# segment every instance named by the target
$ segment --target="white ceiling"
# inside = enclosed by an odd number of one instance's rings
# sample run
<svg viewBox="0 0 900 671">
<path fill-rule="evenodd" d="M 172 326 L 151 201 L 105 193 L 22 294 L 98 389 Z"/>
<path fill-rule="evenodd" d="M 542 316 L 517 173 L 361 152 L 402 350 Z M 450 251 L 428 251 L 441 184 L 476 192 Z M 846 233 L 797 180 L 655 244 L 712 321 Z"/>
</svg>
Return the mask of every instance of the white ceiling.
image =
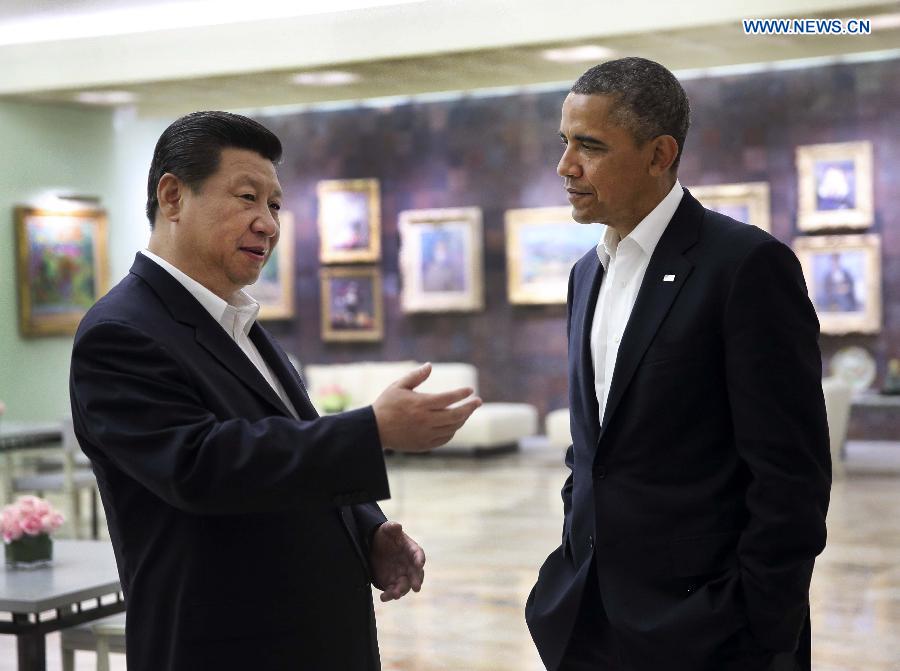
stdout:
<svg viewBox="0 0 900 671">
<path fill-rule="evenodd" d="M 638 6 L 605 0 L 332 0 L 328 3 L 275 0 L 160 0 L 0 0 L 0 98 L 72 104 L 81 91 L 127 91 L 137 96 L 136 108 L 143 115 L 170 115 L 201 108 L 243 109 L 507 86 L 522 86 L 571 81 L 592 63 L 552 63 L 540 55 L 547 48 L 595 43 L 622 55 L 644 55 L 679 70 L 880 52 L 900 57 L 900 20 L 884 21 L 885 14 L 900 18 L 900 3 L 865 0 L 756 0 L 748 2 L 645 0 Z M 861 17 L 876 20 L 871 36 L 749 36 L 742 33 L 741 18 Z M 313 87 L 292 84 L 293 74 L 333 69 L 355 73 L 360 79 L 350 85 Z"/>
</svg>

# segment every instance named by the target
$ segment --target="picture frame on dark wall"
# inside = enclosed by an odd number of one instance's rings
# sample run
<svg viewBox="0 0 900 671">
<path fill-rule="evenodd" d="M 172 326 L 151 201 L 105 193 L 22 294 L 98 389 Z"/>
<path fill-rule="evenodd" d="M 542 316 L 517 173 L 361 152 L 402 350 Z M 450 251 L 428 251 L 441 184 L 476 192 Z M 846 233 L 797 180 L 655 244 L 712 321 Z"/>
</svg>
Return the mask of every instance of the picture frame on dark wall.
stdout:
<svg viewBox="0 0 900 671">
<path fill-rule="evenodd" d="M 505 214 L 508 301 L 513 304 L 532 305 L 566 304 L 569 273 L 573 265 L 584 253 L 597 245 L 605 234 L 606 226 L 599 224 L 579 224 L 572 219 L 570 206 L 507 210 Z"/>
<path fill-rule="evenodd" d="M 873 156 L 872 143 L 867 141 L 824 144 L 801 146 L 797 148 L 796 159 L 798 174 L 798 229 L 803 232 L 842 228 L 865 229 L 872 224 L 874 215 L 873 204 Z"/>
<path fill-rule="evenodd" d="M 318 227 L 320 239 L 320 262 L 324 264 L 341 263 L 366 263 L 379 261 L 381 256 L 380 192 L 378 179 L 357 179 L 353 180 L 321 180 L 317 184 L 318 206 Z"/>
<path fill-rule="evenodd" d="M 404 313 L 435 312 L 471 312 L 483 310 L 484 304 L 482 223 L 482 211 L 478 208 L 448 208 L 444 209 L 410 210 L 400 213 L 398 226 L 400 237 L 400 265 L 402 280 L 401 306 Z"/>
<path fill-rule="evenodd" d="M 691 194 L 701 202 L 705 207 L 730 217 L 740 222 L 753 225 L 767 232 L 771 232 L 770 215 L 770 188 L 768 182 L 748 182 L 698 186 L 689 188 Z"/>
<path fill-rule="evenodd" d="M 810 297 L 816 309 L 820 322 L 821 332 L 826 334 L 877 333 L 881 331 L 881 277 L 880 236 L 876 234 L 813 236 L 795 238 L 794 249 L 803 269 Z"/>
<path fill-rule="evenodd" d="M 326 342 L 375 342 L 383 340 L 384 330 L 383 303 L 381 270 L 370 266 L 369 268 L 324 268 L 320 270 L 321 300 L 321 330 L 322 340 Z"/>
<path fill-rule="evenodd" d="M 74 334 L 80 321 L 87 311 L 109 288 L 108 230 L 105 210 L 95 208 L 54 210 L 27 206 L 19 206 L 14 209 L 17 258 L 17 279 L 20 333 L 25 338 Z"/>
<path fill-rule="evenodd" d="M 280 230 L 279 241 L 267 260 L 256 282 L 245 288 L 246 293 L 253 297 L 260 305 L 259 320 L 281 320 L 293 318 L 295 313 L 294 302 L 294 218 L 291 212 L 283 210 L 279 214 Z"/>
</svg>

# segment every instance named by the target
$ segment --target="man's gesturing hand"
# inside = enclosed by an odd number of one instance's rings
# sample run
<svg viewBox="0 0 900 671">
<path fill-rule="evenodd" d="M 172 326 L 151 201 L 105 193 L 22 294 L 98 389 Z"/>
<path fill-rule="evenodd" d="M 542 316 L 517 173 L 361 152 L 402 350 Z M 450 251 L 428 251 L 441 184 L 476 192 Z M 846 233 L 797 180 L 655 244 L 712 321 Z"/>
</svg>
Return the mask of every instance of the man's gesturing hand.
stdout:
<svg viewBox="0 0 900 671">
<path fill-rule="evenodd" d="M 412 391 L 431 374 L 431 364 L 426 364 L 396 381 L 383 391 L 373 405 L 382 446 L 402 452 L 423 452 L 445 444 L 465 422 L 474 410 L 482 404 L 476 396 L 453 408 L 447 407 L 469 397 L 474 390 L 465 388 L 434 394 L 426 394 Z"/>
<path fill-rule="evenodd" d="M 379 599 L 383 602 L 399 599 L 412 590 L 417 593 L 421 588 L 424 577 L 425 556 L 421 547 L 402 531 L 402 527 L 399 523 L 389 521 L 382 524 L 376 531 L 373 538 L 370 559 L 375 586 L 383 591 Z"/>
</svg>

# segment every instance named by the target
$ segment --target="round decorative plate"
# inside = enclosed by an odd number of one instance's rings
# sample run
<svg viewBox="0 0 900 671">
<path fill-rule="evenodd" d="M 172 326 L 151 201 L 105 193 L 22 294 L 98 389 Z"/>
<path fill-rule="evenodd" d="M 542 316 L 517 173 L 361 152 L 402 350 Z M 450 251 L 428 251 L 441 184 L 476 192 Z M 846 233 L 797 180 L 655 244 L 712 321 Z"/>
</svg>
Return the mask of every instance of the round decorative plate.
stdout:
<svg viewBox="0 0 900 671">
<path fill-rule="evenodd" d="M 867 389 L 874 382 L 876 375 L 876 366 L 874 358 L 862 347 L 854 346 L 843 348 L 835 353 L 831 360 L 831 373 L 840 378 L 850 385 L 854 391 L 861 391 Z"/>
</svg>

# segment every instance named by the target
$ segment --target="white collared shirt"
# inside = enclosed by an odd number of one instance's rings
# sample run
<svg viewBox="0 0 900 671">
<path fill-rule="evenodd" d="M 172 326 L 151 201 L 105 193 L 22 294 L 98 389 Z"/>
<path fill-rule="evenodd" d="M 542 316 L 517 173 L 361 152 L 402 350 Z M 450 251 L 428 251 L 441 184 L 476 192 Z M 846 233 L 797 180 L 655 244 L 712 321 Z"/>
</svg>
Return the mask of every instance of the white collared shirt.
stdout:
<svg viewBox="0 0 900 671">
<path fill-rule="evenodd" d="M 597 246 L 597 253 L 605 272 L 602 281 L 591 327 L 591 349 L 596 393 L 599 409 L 599 420 L 602 425 L 620 344 L 651 257 L 661 237 L 682 199 L 684 191 L 677 179 L 674 186 L 664 199 L 622 240 L 612 227 L 607 227 L 604 237 Z"/>
<path fill-rule="evenodd" d="M 295 419 L 299 419 L 298 415 L 279 380 L 269 367 L 249 337 L 249 333 L 257 317 L 260 305 L 242 290 L 235 293 L 230 304 L 164 259 L 146 249 L 140 252 L 164 269 L 186 289 L 209 313 L 220 325 L 254 365 L 283 402 Z"/>
</svg>

